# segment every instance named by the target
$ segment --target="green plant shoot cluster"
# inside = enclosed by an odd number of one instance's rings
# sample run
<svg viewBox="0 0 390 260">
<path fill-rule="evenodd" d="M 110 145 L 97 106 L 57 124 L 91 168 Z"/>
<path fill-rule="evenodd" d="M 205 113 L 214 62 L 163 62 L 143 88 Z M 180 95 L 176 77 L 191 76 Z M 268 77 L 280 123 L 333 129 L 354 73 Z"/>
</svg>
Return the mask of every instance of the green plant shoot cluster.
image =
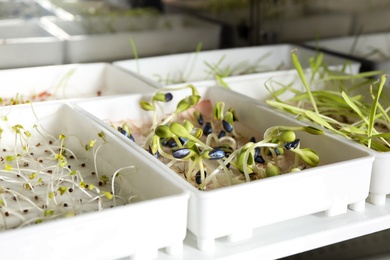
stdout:
<svg viewBox="0 0 390 260">
<path fill-rule="evenodd" d="M 282 86 L 277 90 L 273 90 L 268 86 L 266 86 L 274 99 L 265 101 L 270 105 L 293 114 L 299 119 L 309 120 L 333 132 L 343 136 L 377 151 L 385 152 L 390 150 L 389 137 L 390 139 L 390 118 L 388 114 L 390 108 L 388 105 L 387 97 L 383 93 L 387 75 L 382 75 L 379 80 L 375 80 L 368 78 L 382 73 L 377 71 L 368 72 L 352 75 L 346 74 L 342 74 L 329 70 L 322 60 L 322 55 L 316 56 L 311 64 L 311 80 L 307 80 L 304 72 L 301 67 L 296 54 L 292 51 L 292 59 L 302 83 L 304 89 L 293 88 L 292 85 Z M 283 99 L 279 96 L 290 92 L 292 97 Z M 315 87 L 319 85 L 323 87 Z"/>
<path fill-rule="evenodd" d="M 129 203 L 136 196 L 124 197 L 120 191 L 123 179 L 122 175 L 138 170 L 133 166 L 123 167 L 112 173 L 100 173 L 97 164 L 99 150 L 107 143 L 104 132 L 97 133 L 96 138 L 83 145 L 77 136 L 61 134 L 54 136 L 43 129 L 39 124 L 39 120 L 37 117 L 37 123 L 30 129 L 20 124 L 10 125 L 8 118 L 13 107 L 8 106 L 1 118 L 0 125 L 1 133 L 6 132 L 14 136 L 14 142 L 9 144 L 0 135 L 0 230 L 6 230 L 12 228 L 18 228 L 59 218 L 69 217 L 93 211 L 98 211 L 108 208 Z M 75 146 L 73 151 L 68 147 L 67 143 L 80 144 L 79 150 Z M 34 116 L 34 109 L 31 104 Z"/>
<path fill-rule="evenodd" d="M 190 85 L 179 88 L 168 88 L 158 90 L 150 101 L 141 101 L 140 105 L 142 109 L 153 113 L 153 121 L 149 132 L 140 144 L 144 148 L 164 162 L 170 167 L 182 174 L 192 184 L 202 190 L 251 181 L 251 180 L 279 175 L 284 173 L 302 170 L 307 167 L 317 166 L 319 162 L 319 157 L 316 152 L 309 148 L 300 148 L 300 141 L 296 136 L 296 131 L 303 131 L 316 135 L 323 134 L 323 131 L 313 127 L 291 126 L 275 126 L 270 128 L 265 132 L 262 140 L 257 140 L 253 137 L 248 137 L 237 131 L 238 115 L 233 108 L 225 108 L 225 102 L 218 102 L 213 105 L 212 113 L 204 116 L 197 108 L 202 105 L 201 97 L 194 86 Z M 170 91 L 189 88 L 192 93 L 177 102 L 175 111 L 169 115 L 158 115 L 159 111 L 158 107 L 172 100 L 173 96 Z M 137 137 L 132 135 L 130 127 L 126 122 L 117 129 L 127 137 L 137 142 Z M 286 165 L 288 153 L 291 159 L 288 165 Z M 217 176 L 224 176 L 222 182 Z M 157 118 L 162 118 L 160 123 Z"/>
</svg>

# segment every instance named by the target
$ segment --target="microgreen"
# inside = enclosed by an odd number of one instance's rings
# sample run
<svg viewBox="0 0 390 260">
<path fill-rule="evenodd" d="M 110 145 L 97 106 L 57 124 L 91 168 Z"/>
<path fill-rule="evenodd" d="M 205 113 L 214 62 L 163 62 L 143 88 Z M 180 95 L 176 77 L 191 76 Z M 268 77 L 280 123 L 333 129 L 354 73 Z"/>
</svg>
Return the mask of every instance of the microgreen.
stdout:
<svg viewBox="0 0 390 260">
<path fill-rule="evenodd" d="M 311 149 L 300 147 L 300 142 L 297 136 L 297 132 L 301 131 L 311 134 L 322 135 L 323 131 L 314 127 L 288 126 L 276 126 L 269 128 L 265 132 L 262 140 L 256 141 L 254 137 L 248 137 L 239 130 L 241 125 L 237 111 L 231 107 L 227 107 L 224 101 L 215 102 L 212 107 L 208 100 L 202 100 L 196 88 L 192 84 L 178 88 L 162 88 L 149 98 L 141 101 L 140 107 L 148 113 L 152 114 L 152 121 L 150 127 L 141 127 L 150 130 L 139 132 L 130 121 L 121 122 L 121 126 L 126 125 L 127 130 L 123 131 L 124 127 L 117 129 L 129 139 L 130 130 L 134 135 L 134 140 L 155 157 L 180 174 L 189 182 L 201 190 L 207 190 L 282 174 L 317 166 L 319 162 L 319 156 Z M 164 114 L 164 110 L 161 106 L 175 100 L 176 107 L 171 114 Z M 174 99 L 175 91 L 189 89 L 189 94 L 178 100 Z M 205 114 L 200 109 L 204 106 L 209 107 L 209 113 Z M 290 161 L 289 165 L 281 164 L 280 160 Z M 168 99 L 164 98 L 168 95 Z"/>
<path fill-rule="evenodd" d="M 389 107 L 384 106 L 382 102 L 386 101 L 383 91 L 387 75 L 382 75 L 380 80 L 375 81 L 366 77 L 376 76 L 382 72 L 378 71 L 373 71 L 361 73 L 353 75 L 344 74 L 340 74 L 326 68 L 324 73 L 320 74 L 318 68 L 325 65 L 312 64 L 311 73 L 319 75 L 317 79 L 309 84 L 306 80 L 298 59 L 296 55 L 292 52 L 292 58 L 295 65 L 304 90 L 294 87 L 291 83 L 287 86 L 280 85 L 280 89 L 274 90 L 267 88 L 271 93 L 273 100 L 267 100 L 266 102 L 273 107 L 284 110 L 295 115 L 300 119 L 304 119 L 309 120 L 333 132 L 353 140 L 377 151 L 390 151 L 390 147 L 387 133 L 390 129 L 390 118 L 388 114 Z M 290 98 L 283 99 L 279 96 L 288 92 L 292 94 Z M 320 85 L 320 87 L 315 87 L 315 85 Z M 365 95 L 368 91 L 369 95 Z"/>
<path fill-rule="evenodd" d="M 137 73 L 140 73 L 139 62 L 138 57 L 139 59 L 137 49 L 133 39 L 131 37 L 130 42 L 130 44 L 132 49 L 133 55 L 134 53 L 134 58 L 136 62 L 137 68 Z"/>
<path fill-rule="evenodd" d="M 261 63 L 273 53 L 267 52 L 254 61 L 253 62 L 243 61 L 239 62 L 233 66 L 229 65 L 225 66 L 222 66 L 223 62 L 226 58 L 226 55 L 223 55 L 215 62 L 202 61 L 205 67 L 204 71 L 205 75 L 203 80 L 216 79 L 217 83 L 225 88 L 229 88 L 228 84 L 224 80 L 224 78 L 233 76 L 242 75 L 254 74 L 256 73 L 282 69 L 285 65 L 282 63 L 274 67 L 266 66 Z M 194 56 L 186 69 L 182 71 L 180 70 L 174 73 L 168 73 L 164 77 L 158 74 L 154 74 L 155 80 L 160 83 L 166 86 L 173 84 L 185 83 L 189 81 L 190 77 L 194 70 L 195 65 L 197 61 L 198 56 L 203 44 L 199 43 L 194 54 Z"/>
<path fill-rule="evenodd" d="M 126 178 L 114 178 L 115 172 L 111 172 L 111 166 L 107 170 L 104 162 L 100 164 L 98 155 L 101 148 L 108 144 L 103 131 L 97 133 L 97 138 L 89 140 L 86 145 L 82 144 L 81 139 L 71 134 L 60 133 L 53 135 L 43 128 L 31 104 L 31 108 L 37 120 L 31 128 L 25 125 L 19 124 L 10 125 L 7 119 L 0 122 L 1 127 L 7 134 L 7 138 L 14 136 L 13 143 L 8 141 L 0 146 L 0 230 L 22 227 L 43 222 L 54 219 L 82 214 L 81 213 L 101 210 L 115 206 L 131 203 L 135 195 L 129 191 L 123 192 L 123 186 L 128 184 Z M 132 174 L 139 170 L 133 166 L 121 167 L 121 171 L 128 168 L 132 168 Z M 3 112 L 7 113 L 7 118 L 12 116 L 6 107 Z M 84 150 L 85 146 L 90 148 Z M 102 173 L 98 172 L 99 168 Z"/>
</svg>

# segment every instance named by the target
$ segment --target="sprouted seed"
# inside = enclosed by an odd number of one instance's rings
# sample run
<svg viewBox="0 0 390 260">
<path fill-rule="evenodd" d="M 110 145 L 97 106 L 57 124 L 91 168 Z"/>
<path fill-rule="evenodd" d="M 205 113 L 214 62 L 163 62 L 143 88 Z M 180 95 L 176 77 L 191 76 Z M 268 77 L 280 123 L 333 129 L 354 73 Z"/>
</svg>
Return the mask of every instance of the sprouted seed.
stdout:
<svg viewBox="0 0 390 260">
<path fill-rule="evenodd" d="M 207 190 L 236 184 L 301 170 L 310 167 L 316 167 L 319 163 L 319 158 L 316 152 L 309 148 L 302 148 L 297 132 L 302 131 L 312 134 L 321 135 L 323 131 L 311 126 L 276 126 L 268 128 L 263 135 L 241 124 L 234 108 L 226 108 L 224 101 L 213 104 L 208 100 L 201 100 L 197 89 L 191 85 L 179 88 L 165 89 L 158 90 L 150 101 L 140 101 L 141 108 L 153 114 L 151 123 L 137 128 L 135 122 L 126 120 L 110 124 L 128 138 L 137 143 L 154 156 L 163 162 L 193 185 L 201 190 Z M 174 112 L 168 115 L 160 115 L 159 107 L 173 98 L 167 100 L 162 97 L 175 95 L 172 91 L 180 89 L 189 89 L 192 93 L 179 101 Z"/>
<path fill-rule="evenodd" d="M 311 121 L 331 131 L 377 151 L 381 151 L 385 152 L 390 150 L 390 122 L 388 101 L 386 96 L 383 92 L 387 75 L 382 75 L 380 80 L 365 79 L 363 77 L 379 75 L 377 71 L 363 73 L 352 75 L 339 75 L 329 70 L 325 69 L 326 73 L 320 75 L 316 84 L 323 84 L 322 89 L 315 88 L 313 81 L 307 82 L 304 74 L 300 67 L 299 62 L 294 53 L 292 53 L 292 57 L 295 61 L 297 70 L 305 89 L 293 88 L 292 85 L 283 86 L 277 90 L 270 90 L 273 100 L 267 100 L 268 104 L 274 107 L 296 115 L 297 119 Z M 280 95 L 287 92 L 292 93 L 291 98 L 281 99 Z"/>
<path fill-rule="evenodd" d="M 130 191 L 122 192 L 127 181 L 126 174 L 134 174 L 138 169 L 133 166 L 124 167 L 110 173 L 106 171 L 98 173 L 96 156 L 100 148 L 107 144 L 103 132 L 96 133 L 96 138 L 87 144 L 88 149 L 83 145 L 70 149 L 67 143 L 77 144 L 81 142 L 76 136 L 60 134 L 56 137 L 51 135 L 39 126 L 39 120 L 29 132 L 22 124 L 10 125 L 4 118 L 0 121 L 1 129 L 13 133 L 14 137 L 14 143 L 6 143 L 0 139 L 0 157 L 5 159 L 0 162 L 0 230 L 6 230 L 12 228 L 18 228 L 55 219 L 78 215 L 88 212 L 98 211 L 116 206 L 124 205 L 132 202 L 136 196 Z"/>
</svg>

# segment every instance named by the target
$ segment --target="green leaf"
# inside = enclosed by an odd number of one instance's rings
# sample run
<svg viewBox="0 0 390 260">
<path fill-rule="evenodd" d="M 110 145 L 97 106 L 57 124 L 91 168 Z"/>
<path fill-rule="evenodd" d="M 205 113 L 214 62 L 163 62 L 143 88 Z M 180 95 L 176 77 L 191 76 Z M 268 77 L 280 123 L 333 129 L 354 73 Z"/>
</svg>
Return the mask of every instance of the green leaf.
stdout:
<svg viewBox="0 0 390 260">
<path fill-rule="evenodd" d="M 334 130 L 336 131 L 328 122 L 316 113 L 312 111 L 308 110 L 306 110 L 305 113 L 307 117 L 308 117 L 314 122 L 328 129 Z"/>
<path fill-rule="evenodd" d="M 215 75 L 215 77 L 220 85 L 223 87 L 228 88 L 226 89 L 230 89 L 230 86 L 222 79 L 224 78 L 218 75 Z"/>
<path fill-rule="evenodd" d="M 359 108 L 347 94 L 343 91 L 342 92 L 342 96 L 345 101 L 359 116 L 364 122 L 368 123 L 367 119 L 360 109 Z"/>
<path fill-rule="evenodd" d="M 319 113 L 318 112 L 317 106 L 312 95 L 311 90 L 308 84 L 302 68 L 298 58 L 296 54 L 293 51 L 292 53 L 292 60 L 293 64 L 296 69 L 301 80 L 309 96 L 309 98 L 313 107 L 315 111 L 315 112 Z"/>
<path fill-rule="evenodd" d="M 383 89 L 383 87 L 386 81 L 386 76 L 384 75 L 382 75 L 378 92 L 371 107 L 369 122 L 368 129 L 368 136 L 369 138 L 372 134 L 374 126 L 375 120 L 375 116 L 379 101 L 380 96 Z M 368 142 L 368 146 L 370 149 L 371 145 L 371 140 L 369 140 Z"/>
</svg>

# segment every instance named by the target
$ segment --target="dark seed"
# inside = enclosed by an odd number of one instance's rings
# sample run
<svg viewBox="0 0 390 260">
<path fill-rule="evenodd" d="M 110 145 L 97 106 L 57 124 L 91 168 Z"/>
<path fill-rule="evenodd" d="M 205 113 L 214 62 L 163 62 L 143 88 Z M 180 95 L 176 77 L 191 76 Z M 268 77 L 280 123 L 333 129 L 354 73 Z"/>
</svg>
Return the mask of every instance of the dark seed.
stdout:
<svg viewBox="0 0 390 260">
<path fill-rule="evenodd" d="M 199 115 L 197 119 L 199 125 L 203 125 L 204 122 L 203 117 L 201 113 L 199 113 Z"/>
<path fill-rule="evenodd" d="M 222 137 L 226 136 L 226 132 L 222 130 L 221 130 L 219 134 L 218 133 L 218 138 L 222 138 Z"/>
<path fill-rule="evenodd" d="M 103 186 L 103 182 L 101 181 L 99 181 L 98 185 L 101 186 Z"/>
<path fill-rule="evenodd" d="M 173 99 L 173 95 L 172 94 L 168 92 L 168 93 L 165 94 L 165 101 L 168 102 L 172 100 Z"/>
<path fill-rule="evenodd" d="M 41 163 L 43 163 L 43 160 L 41 159 L 38 161 Z"/>
<path fill-rule="evenodd" d="M 165 139 L 161 139 L 160 142 L 162 146 L 167 146 L 168 145 L 168 141 L 170 140 Z"/>
<path fill-rule="evenodd" d="M 296 149 L 300 141 L 300 139 L 297 139 L 292 142 L 286 143 L 285 142 L 284 146 L 287 150 Z"/>
<path fill-rule="evenodd" d="M 210 122 L 207 122 L 204 127 L 203 129 L 203 133 L 206 135 L 208 135 L 212 133 L 212 126 Z"/>
<path fill-rule="evenodd" d="M 259 155 L 260 151 L 260 147 L 257 147 L 253 150 L 255 151 L 254 156 L 255 157 L 257 157 Z"/>
<path fill-rule="evenodd" d="M 278 148 L 274 148 L 275 153 L 276 155 L 280 155 L 279 149 Z"/>
<path fill-rule="evenodd" d="M 3 152 L 6 152 L 7 151 L 4 147 L 3 150 Z"/>
<path fill-rule="evenodd" d="M 225 120 L 222 120 L 222 124 L 224 129 L 229 133 L 233 131 L 233 127 L 230 123 Z"/>
<path fill-rule="evenodd" d="M 261 155 L 259 155 L 255 157 L 255 162 L 258 163 L 262 163 L 260 164 L 265 163 L 265 161 Z"/>
<path fill-rule="evenodd" d="M 96 175 L 96 172 L 93 171 L 92 173 L 91 171 L 91 175 Z"/>
<path fill-rule="evenodd" d="M 10 215 L 9 212 L 5 212 L 5 216 L 8 217 Z"/>
<path fill-rule="evenodd" d="M 171 139 L 168 140 L 167 145 L 168 147 L 172 148 L 177 146 L 177 144 L 175 140 L 171 138 Z"/>
<path fill-rule="evenodd" d="M 190 154 L 190 149 L 186 148 L 180 148 L 182 149 L 178 149 L 172 152 L 172 156 L 179 159 L 183 158 Z"/>
<path fill-rule="evenodd" d="M 81 167 L 85 167 L 86 165 L 87 164 L 83 163 L 82 162 Z"/>
<path fill-rule="evenodd" d="M 214 149 L 209 152 L 210 160 L 216 160 L 221 159 L 225 157 L 225 152 L 223 150 L 216 148 L 218 149 Z"/>
<path fill-rule="evenodd" d="M 255 137 L 253 136 L 252 136 L 249 141 L 255 143 L 256 141 Z"/>
<path fill-rule="evenodd" d="M 49 143 L 50 144 L 54 143 L 50 140 Z"/>
<path fill-rule="evenodd" d="M 133 141 L 135 141 L 134 137 L 129 133 L 122 128 L 123 127 L 119 127 L 117 128 L 119 132 L 126 136 L 128 138 Z"/>
<path fill-rule="evenodd" d="M 68 158 L 72 159 L 76 158 L 72 155 Z"/>
<path fill-rule="evenodd" d="M 69 192 L 73 192 L 73 188 L 69 188 L 68 190 Z"/>
<path fill-rule="evenodd" d="M 22 165 L 25 167 L 29 166 L 29 163 L 26 162 Z"/>
<path fill-rule="evenodd" d="M 68 204 L 66 203 L 63 204 L 64 207 L 68 207 Z"/>
<path fill-rule="evenodd" d="M 187 139 L 182 137 L 180 137 L 178 138 L 182 145 L 187 141 Z"/>
<path fill-rule="evenodd" d="M 52 170 L 47 170 L 47 173 L 52 173 Z"/>
<path fill-rule="evenodd" d="M 34 197 L 35 200 L 38 200 L 38 196 L 36 194 Z"/>
<path fill-rule="evenodd" d="M 196 182 L 199 186 L 202 182 L 201 173 L 199 170 L 196 174 L 195 179 Z M 206 172 L 204 172 L 204 176 L 206 177 L 207 176 Z"/>
<path fill-rule="evenodd" d="M 159 154 L 158 150 L 154 155 L 150 145 L 149 146 L 148 150 L 150 154 L 154 156 L 156 158 L 158 158 Z"/>
<path fill-rule="evenodd" d="M 28 212 L 28 209 L 24 209 L 23 212 L 26 213 Z"/>
</svg>

